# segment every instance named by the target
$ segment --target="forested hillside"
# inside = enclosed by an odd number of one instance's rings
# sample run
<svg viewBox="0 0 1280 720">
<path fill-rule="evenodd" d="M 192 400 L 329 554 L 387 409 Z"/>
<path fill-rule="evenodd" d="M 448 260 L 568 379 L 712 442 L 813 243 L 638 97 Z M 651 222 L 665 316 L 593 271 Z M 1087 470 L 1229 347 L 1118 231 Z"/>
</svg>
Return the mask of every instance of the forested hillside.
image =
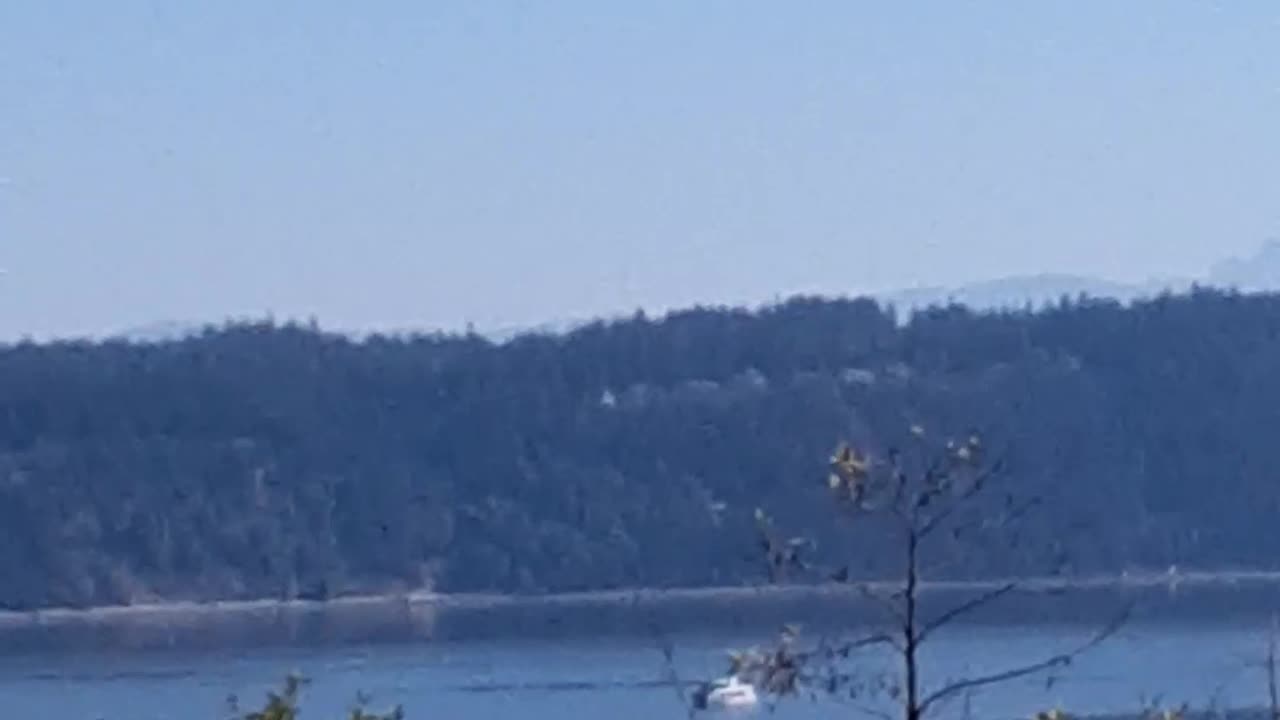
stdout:
<svg viewBox="0 0 1280 720">
<path fill-rule="evenodd" d="M 525 336 L 497 345 L 476 337 L 371 338 L 360 342 L 297 326 L 233 325 L 175 342 L 23 344 L 0 348 L 0 606 L 11 608 L 129 602 L 167 598 L 311 597 L 427 586 L 449 591 L 535 592 L 603 588 L 741 583 L 758 579 L 751 512 L 767 506 L 780 523 L 819 537 L 819 554 L 839 543 L 825 497 L 824 460 L 841 437 L 880 449 L 910 423 L 938 432 L 982 432 L 988 446 L 1005 457 L 1009 484 L 1019 495 L 1043 497 L 1044 506 L 1023 531 L 1027 539 L 957 556 L 939 573 L 966 576 L 1038 571 L 1048 546 L 1077 573 L 1168 565 L 1274 567 L 1280 543 L 1280 297 L 1200 291 L 1135 304 L 1079 300 L 1034 313 L 976 314 L 959 308 L 931 311 L 902 322 L 870 301 L 796 300 L 757 312 L 709 308 L 586 326 L 565 335 Z M 864 577 L 886 572 L 882 552 L 840 547 Z"/>
</svg>

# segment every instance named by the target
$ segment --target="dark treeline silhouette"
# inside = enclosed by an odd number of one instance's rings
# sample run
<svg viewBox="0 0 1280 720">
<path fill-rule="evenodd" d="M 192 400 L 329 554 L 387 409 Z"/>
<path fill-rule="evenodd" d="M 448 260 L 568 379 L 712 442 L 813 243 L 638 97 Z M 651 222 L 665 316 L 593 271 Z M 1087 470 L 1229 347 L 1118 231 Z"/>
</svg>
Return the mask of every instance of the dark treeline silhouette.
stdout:
<svg viewBox="0 0 1280 720">
<path fill-rule="evenodd" d="M 667 316 L 595 323 L 562 335 L 526 335 L 498 345 L 472 335 L 352 339 L 298 326 L 234 324 L 181 341 L 23 344 L 0 348 L 0 607 L 21 608 L 207 598 L 312 598 L 423 587 L 462 592 L 531 592 L 745 583 L 763 574 L 752 551 L 755 507 L 817 539 L 816 554 L 836 551 L 858 578 L 886 573 L 893 554 L 843 545 L 838 522 L 827 519 L 826 457 L 839 439 L 852 438 L 875 453 L 896 441 L 881 433 L 917 424 L 948 433 L 980 432 L 988 451 L 1000 454 L 1017 494 L 1046 503 L 1024 544 L 1004 537 L 964 553 L 941 544 L 930 577 L 990 577 L 1044 570 L 1044 547 L 1056 551 L 1060 572 L 1083 574 L 1169 566 L 1270 568 L 1280 548 L 1280 297 L 1201 290 L 1127 305 L 1083 298 L 1034 312 L 981 314 L 955 307 L 918 313 L 905 323 L 870 301 L 795 300 L 762 310 L 698 309 Z M 1013 500 L 995 497 L 987 510 L 996 518 Z"/>
</svg>

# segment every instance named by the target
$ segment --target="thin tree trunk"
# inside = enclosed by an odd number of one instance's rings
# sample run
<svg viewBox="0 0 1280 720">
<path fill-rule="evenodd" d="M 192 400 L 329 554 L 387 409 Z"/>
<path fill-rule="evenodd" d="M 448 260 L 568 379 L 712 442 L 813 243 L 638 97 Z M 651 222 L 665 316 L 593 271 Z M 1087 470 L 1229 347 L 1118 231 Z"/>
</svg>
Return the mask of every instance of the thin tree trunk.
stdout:
<svg viewBox="0 0 1280 720">
<path fill-rule="evenodd" d="M 1277 620 L 1273 615 L 1268 642 L 1268 651 L 1266 665 L 1270 706 L 1270 720 L 1280 720 L 1280 691 L 1277 686 L 1276 650 Z"/>
<path fill-rule="evenodd" d="M 906 689 L 905 720 L 920 720 L 921 716 L 917 654 L 919 637 L 917 630 L 918 557 L 917 557 L 919 537 L 914 527 L 908 530 L 906 580 L 904 591 L 905 610 L 903 628 L 904 640 L 903 653 Z"/>
</svg>

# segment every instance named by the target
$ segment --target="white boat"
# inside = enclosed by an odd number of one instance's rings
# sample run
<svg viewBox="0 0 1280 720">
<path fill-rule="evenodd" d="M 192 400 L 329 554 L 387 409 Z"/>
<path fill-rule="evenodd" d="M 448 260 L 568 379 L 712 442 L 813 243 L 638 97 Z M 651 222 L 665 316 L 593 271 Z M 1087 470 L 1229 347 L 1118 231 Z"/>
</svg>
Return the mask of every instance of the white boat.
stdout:
<svg viewBox="0 0 1280 720">
<path fill-rule="evenodd" d="M 737 676 L 731 676 L 704 684 L 695 695 L 695 703 L 699 709 L 724 709 L 750 707 L 756 705 L 758 701 L 757 694 L 753 685 L 743 682 Z"/>
</svg>

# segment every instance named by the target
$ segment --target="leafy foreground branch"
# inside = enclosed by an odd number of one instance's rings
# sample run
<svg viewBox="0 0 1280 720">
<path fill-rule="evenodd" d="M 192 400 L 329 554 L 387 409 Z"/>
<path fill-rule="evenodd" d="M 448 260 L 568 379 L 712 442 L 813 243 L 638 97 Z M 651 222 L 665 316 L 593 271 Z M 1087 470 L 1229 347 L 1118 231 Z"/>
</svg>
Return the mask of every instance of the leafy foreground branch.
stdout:
<svg viewBox="0 0 1280 720">
<path fill-rule="evenodd" d="M 865 636 L 835 641 L 824 639 L 814 647 L 800 647 L 798 628 L 785 627 L 775 647 L 736 654 L 730 661 L 731 675 L 749 682 L 772 700 L 802 694 L 851 703 L 861 712 L 888 719 L 893 716 L 883 708 L 897 706 L 901 720 L 920 720 L 950 701 L 965 700 L 982 688 L 1065 668 L 1078 656 L 1110 638 L 1127 619 L 1127 608 L 1076 648 L 1043 659 L 930 687 L 926 683 L 921 650 L 936 634 L 1022 589 L 1017 581 L 997 584 L 941 609 L 927 607 L 923 601 L 925 576 L 940 571 L 940 558 L 979 554 L 996 545 L 1010 546 L 1020 536 L 1010 528 L 1041 502 L 1036 498 L 1020 502 L 1007 492 L 996 493 L 993 486 L 1005 474 L 1002 461 L 990 458 L 980 436 L 971 433 L 964 440 L 931 438 L 919 425 L 911 425 L 900 441 L 875 454 L 843 444 L 831 458 L 828 486 L 836 510 L 846 526 L 848 547 L 896 547 L 901 574 L 887 582 L 857 581 L 850 570 L 858 563 L 823 569 L 811 566 L 803 555 L 815 544 L 806 537 L 785 538 L 762 510 L 755 512 L 769 579 L 774 583 L 818 570 L 828 582 L 852 585 L 883 614 L 883 627 Z M 875 676 L 850 669 L 852 658 L 871 648 L 889 649 L 897 666 Z"/>
<path fill-rule="evenodd" d="M 298 720 L 300 713 L 299 705 L 302 689 L 309 682 L 300 675 L 292 674 L 285 679 L 282 689 L 268 692 L 266 704 L 260 711 L 242 711 L 236 698 L 231 698 L 229 702 L 233 714 L 231 720 Z M 405 716 L 402 708 L 398 706 L 391 710 L 383 713 L 374 713 L 366 710 L 370 698 L 362 695 L 357 697 L 356 703 L 347 716 L 347 720 L 404 720 Z"/>
</svg>

